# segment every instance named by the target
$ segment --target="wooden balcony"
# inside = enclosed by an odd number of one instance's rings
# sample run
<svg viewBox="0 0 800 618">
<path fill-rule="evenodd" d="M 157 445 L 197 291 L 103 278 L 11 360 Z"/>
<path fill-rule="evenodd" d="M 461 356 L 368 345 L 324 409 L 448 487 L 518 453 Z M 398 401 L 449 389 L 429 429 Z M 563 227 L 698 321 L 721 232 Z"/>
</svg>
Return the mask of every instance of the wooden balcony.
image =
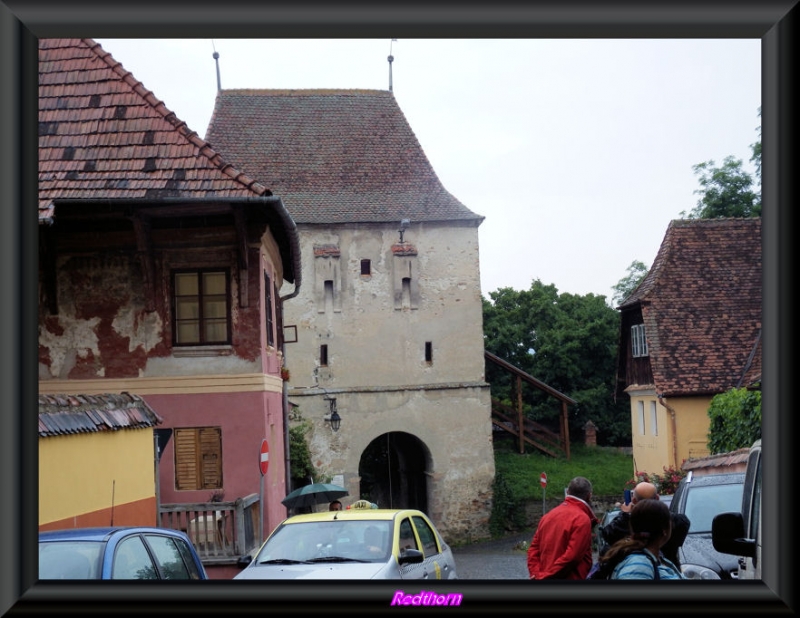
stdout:
<svg viewBox="0 0 800 618">
<path fill-rule="evenodd" d="M 161 504 L 159 510 L 159 527 L 182 530 L 187 533 L 205 565 L 234 564 L 241 555 L 253 554 L 260 544 L 259 533 L 260 503 L 258 494 L 251 494 L 233 501 L 175 504 Z"/>
</svg>

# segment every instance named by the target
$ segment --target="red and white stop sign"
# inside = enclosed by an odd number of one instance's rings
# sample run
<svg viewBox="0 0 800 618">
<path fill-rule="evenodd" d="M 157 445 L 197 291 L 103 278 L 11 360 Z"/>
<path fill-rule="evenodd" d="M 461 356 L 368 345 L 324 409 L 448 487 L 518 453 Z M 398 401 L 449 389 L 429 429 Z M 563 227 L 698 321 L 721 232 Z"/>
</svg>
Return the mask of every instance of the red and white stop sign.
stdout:
<svg viewBox="0 0 800 618">
<path fill-rule="evenodd" d="M 261 444 L 259 462 L 261 476 L 266 475 L 268 469 L 269 457 L 269 449 L 267 440 L 263 439 Z"/>
<path fill-rule="evenodd" d="M 543 472 L 540 477 L 540 483 L 542 488 L 545 488 L 547 484 L 547 478 L 546 473 Z"/>
</svg>

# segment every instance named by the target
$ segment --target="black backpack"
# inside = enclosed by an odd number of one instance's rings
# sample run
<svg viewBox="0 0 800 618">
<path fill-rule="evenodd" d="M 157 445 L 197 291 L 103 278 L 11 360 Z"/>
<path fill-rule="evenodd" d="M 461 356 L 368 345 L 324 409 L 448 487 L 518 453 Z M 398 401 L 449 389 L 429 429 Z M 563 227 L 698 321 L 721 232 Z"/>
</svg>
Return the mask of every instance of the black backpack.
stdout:
<svg viewBox="0 0 800 618">
<path fill-rule="evenodd" d="M 623 556 L 618 559 L 613 561 L 596 561 L 593 565 L 585 579 L 590 579 L 609 580 L 615 568 L 627 556 Z M 660 576 L 657 563 L 648 552 L 640 551 L 636 551 L 631 554 L 644 554 L 649 558 L 653 566 L 654 572 L 653 580 L 660 580 Z"/>
</svg>

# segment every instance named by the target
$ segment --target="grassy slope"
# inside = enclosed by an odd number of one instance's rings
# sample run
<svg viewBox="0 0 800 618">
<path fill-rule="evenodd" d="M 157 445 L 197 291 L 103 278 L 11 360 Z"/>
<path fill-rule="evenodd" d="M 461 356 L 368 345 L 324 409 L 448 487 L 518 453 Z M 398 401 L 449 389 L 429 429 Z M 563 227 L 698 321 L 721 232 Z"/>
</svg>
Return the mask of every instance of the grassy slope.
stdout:
<svg viewBox="0 0 800 618">
<path fill-rule="evenodd" d="M 634 475 L 632 456 L 616 450 L 599 447 L 587 447 L 581 444 L 571 446 L 570 459 L 555 459 L 532 449 L 524 454 L 518 453 L 514 445 L 506 441 L 495 443 L 495 462 L 496 468 L 493 507 L 489 525 L 491 536 L 495 538 L 528 528 L 536 522 L 530 522 L 525 506 L 544 498 L 550 503 L 562 500 L 570 480 L 576 476 L 584 476 L 592 482 L 594 498 L 621 496 L 626 484 Z M 547 476 L 547 485 L 544 494 L 539 480 L 543 471 Z"/>
</svg>

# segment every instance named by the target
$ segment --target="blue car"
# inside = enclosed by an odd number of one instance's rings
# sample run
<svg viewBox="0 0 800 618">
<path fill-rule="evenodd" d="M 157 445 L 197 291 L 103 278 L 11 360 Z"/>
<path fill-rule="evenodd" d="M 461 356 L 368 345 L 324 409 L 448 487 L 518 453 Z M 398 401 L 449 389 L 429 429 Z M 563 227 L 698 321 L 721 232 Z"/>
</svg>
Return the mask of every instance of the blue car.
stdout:
<svg viewBox="0 0 800 618">
<path fill-rule="evenodd" d="M 38 546 L 39 580 L 85 579 L 96 580 L 146 579 L 151 580 L 206 580 L 207 576 L 200 558 L 186 534 L 176 530 L 152 527 L 116 527 L 79 528 L 40 532 Z"/>
</svg>

